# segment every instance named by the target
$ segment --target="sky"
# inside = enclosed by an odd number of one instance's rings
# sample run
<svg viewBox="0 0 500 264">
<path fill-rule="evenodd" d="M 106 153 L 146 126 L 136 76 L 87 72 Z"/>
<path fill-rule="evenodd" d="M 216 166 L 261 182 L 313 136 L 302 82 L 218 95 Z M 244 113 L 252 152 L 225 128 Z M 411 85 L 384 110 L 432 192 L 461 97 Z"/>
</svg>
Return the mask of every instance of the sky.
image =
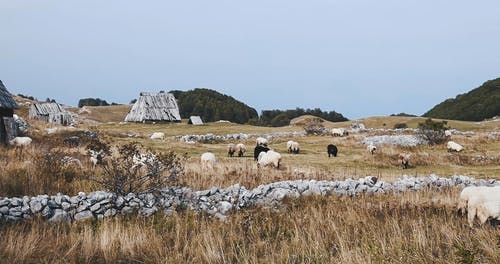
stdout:
<svg viewBox="0 0 500 264">
<path fill-rule="evenodd" d="M 306 1 L 286 0 L 221 1 L 191 0 L 182 1 L 88 0 L 0 0 L 0 78 L 11 93 L 30 95 L 42 100 L 48 97 L 65 104 L 77 105 L 79 98 L 97 97 L 111 102 L 126 103 L 137 97 L 141 91 L 186 90 L 197 88 L 210 88 L 229 95 L 260 111 L 270 109 L 319 108 L 325 111 L 337 111 L 350 119 L 394 114 L 402 112 L 421 115 L 443 100 L 474 89 L 486 81 L 500 77 L 500 0 L 310 0 Z"/>
</svg>

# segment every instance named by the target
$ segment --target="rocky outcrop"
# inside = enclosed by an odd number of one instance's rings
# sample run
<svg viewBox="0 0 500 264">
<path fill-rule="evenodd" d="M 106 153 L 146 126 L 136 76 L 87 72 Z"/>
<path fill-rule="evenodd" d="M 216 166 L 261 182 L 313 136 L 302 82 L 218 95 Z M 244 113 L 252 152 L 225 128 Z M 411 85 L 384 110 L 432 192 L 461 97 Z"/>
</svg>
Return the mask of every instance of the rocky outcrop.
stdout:
<svg viewBox="0 0 500 264">
<path fill-rule="evenodd" d="M 225 188 L 212 188 L 207 190 L 195 191 L 186 187 L 169 187 L 161 190 L 157 196 L 150 193 L 137 195 L 131 192 L 125 196 L 120 196 L 110 192 L 100 191 L 93 192 L 88 195 L 82 192 L 75 196 L 59 194 L 53 196 L 43 195 L 28 197 L 0 198 L 0 218 L 4 221 L 17 221 L 39 216 L 53 222 L 66 221 L 79 221 L 93 219 L 102 219 L 119 215 L 125 215 L 135 213 L 146 218 L 162 210 L 165 215 L 169 215 L 175 210 L 191 210 L 207 213 L 219 219 L 224 220 L 229 212 L 255 206 L 278 206 L 285 197 L 296 198 L 311 195 L 357 196 L 362 194 L 371 195 L 393 192 L 416 191 L 431 188 L 441 189 L 456 186 L 482 185 L 487 186 L 500 185 L 500 181 L 494 180 L 475 179 L 465 176 L 454 176 L 447 178 L 431 175 L 426 177 L 411 177 L 405 176 L 391 183 L 378 181 L 376 177 L 370 176 L 364 178 L 333 181 L 302 180 L 284 181 L 262 185 L 250 190 L 238 184 Z"/>
</svg>

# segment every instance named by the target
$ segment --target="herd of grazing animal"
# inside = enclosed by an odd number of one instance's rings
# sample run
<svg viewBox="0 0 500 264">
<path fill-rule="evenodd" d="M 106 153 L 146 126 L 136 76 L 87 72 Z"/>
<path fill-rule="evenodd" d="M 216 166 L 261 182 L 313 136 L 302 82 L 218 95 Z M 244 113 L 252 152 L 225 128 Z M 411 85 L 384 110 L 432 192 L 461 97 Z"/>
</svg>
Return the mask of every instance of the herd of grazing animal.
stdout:
<svg viewBox="0 0 500 264">
<path fill-rule="evenodd" d="M 277 155 L 273 154 L 275 157 L 273 162 L 258 162 L 265 156 L 260 153 L 266 153 L 273 149 L 268 148 L 269 141 L 263 137 L 258 137 L 256 140 L 256 145 L 254 149 L 254 159 L 257 163 L 258 166 L 266 166 L 273 163 L 275 167 L 279 167 L 279 162 L 274 160 L 281 159 L 281 155 Z M 230 143 L 227 147 L 227 152 L 229 157 L 233 157 L 236 152 L 239 157 L 243 157 L 246 151 L 246 146 L 241 143 L 236 144 Z M 408 169 L 410 166 L 410 161 L 411 153 L 399 153 L 398 159 L 402 169 Z M 291 140 L 286 143 L 287 152 L 291 154 L 299 154 L 300 150 L 300 144 L 295 141 Z M 342 128 L 334 128 L 330 131 L 332 136 L 337 137 L 343 137 L 349 135 L 348 131 Z M 459 152 L 463 150 L 462 146 L 450 140 L 447 144 L 447 148 L 449 152 Z M 336 145 L 330 144 L 327 147 L 327 151 L 328 157 L 337 157 L 338 149 Z M 377 151 L 377 147 L 370 143 L 367 147 L 367 152 L 374 156 Z M 450 131 L 446 131 L 448 136 L 452 136 Z M 265 160 L 270 159 L 266 156 Z"/>
</svg>

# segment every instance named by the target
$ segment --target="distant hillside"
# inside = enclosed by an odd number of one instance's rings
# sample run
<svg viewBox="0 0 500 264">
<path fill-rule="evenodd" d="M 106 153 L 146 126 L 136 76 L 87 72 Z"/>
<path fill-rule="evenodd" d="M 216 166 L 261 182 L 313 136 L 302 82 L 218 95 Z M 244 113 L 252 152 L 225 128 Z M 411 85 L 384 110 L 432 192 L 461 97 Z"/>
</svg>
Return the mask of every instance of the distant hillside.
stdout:
<svg viewBox="0 0 500 264">
<path fill-rule="evenodd" d="M 187 118 L 193 115 L 200 116 L 204 122 L 211 122 L 221 120 L 226 120 L 241 124 L 246 123 L 251 119 L 258 117 L 257 111 L 253 108 L 237 100 L 232 97 L 213 90 L 202 88 L 197 88 L 197 89 L 186 91 L 179 91 L 177 90 L 171 91 L 177 100 L 181 118 Z"/>
<path fill-rule="evenodd" d="M 496 116 L 500 116 L 500 78 L 491 80 L 484 83 L 479 87 L 465 94 L 458 95 L 455 99 L 448 99 L 439 104 L 423 115 L 425 117 L 429 117 L 446 119 L 470 121 L 479 121 Z"/>
<path fill-rule="evenodd" d="M 263 110 L 259 119 L 257 120 L 251 120 L 251 124 L 255 125 L 276 127 L 289 125 L 292 119 L 302 116 L 307 115 L 315 116 L 331 122 L 336 122 L 349 121 L 343 115 L 334 111 L 327 112 L 322 110 L 318 108 L 313 109 L 309 109 L 295 108 L 297 109 L 281 110 Z"/>
</svg>

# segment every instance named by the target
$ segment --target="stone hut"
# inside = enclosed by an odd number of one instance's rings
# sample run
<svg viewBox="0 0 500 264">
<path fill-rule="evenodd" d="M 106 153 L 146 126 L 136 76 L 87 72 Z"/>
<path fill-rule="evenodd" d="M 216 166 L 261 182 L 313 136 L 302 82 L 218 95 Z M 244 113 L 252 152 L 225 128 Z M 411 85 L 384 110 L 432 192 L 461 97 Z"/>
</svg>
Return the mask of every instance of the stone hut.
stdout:
<svg viewBox="0 0 500 264">
<path fill-rule="evenodd" d="M 163 92 L 157 93 L 151 93 L 141 92 L 139 99 L 135 103 L 125 118 L 126 122 L 160 123 L 171 122 L 181 122 L 181 119 L 177 102 L 173 94 Z"/>
<path fill-rule="evenodd" d="M 14 109 L 18 108 L 17 104 L 14 100 L 11 95 L 3 84 L 0 79 L 0 144 L 7 144 L 9 140 L 10 140 L 17 136 L 17 131 L 18 131 L 16 123 L 13 116 L 14 114 Z"/>
<path fill-rule="evenodd" d="M 70 125 L 73 121 L 71 114 L 67 110 L 63 109 L 61 105 L 56 103 L 35 103 L 31 105 L 29 112 L 29 118 L 31 119 L 42 120 L 49 123 L 61 125 Z"/>
<path fill-rule="evenodd" d="M 189 119 L 188 124 L 197 125 L 203 125 L 203 122 L 200 116 L 191 116 Z"/>
</svg>

